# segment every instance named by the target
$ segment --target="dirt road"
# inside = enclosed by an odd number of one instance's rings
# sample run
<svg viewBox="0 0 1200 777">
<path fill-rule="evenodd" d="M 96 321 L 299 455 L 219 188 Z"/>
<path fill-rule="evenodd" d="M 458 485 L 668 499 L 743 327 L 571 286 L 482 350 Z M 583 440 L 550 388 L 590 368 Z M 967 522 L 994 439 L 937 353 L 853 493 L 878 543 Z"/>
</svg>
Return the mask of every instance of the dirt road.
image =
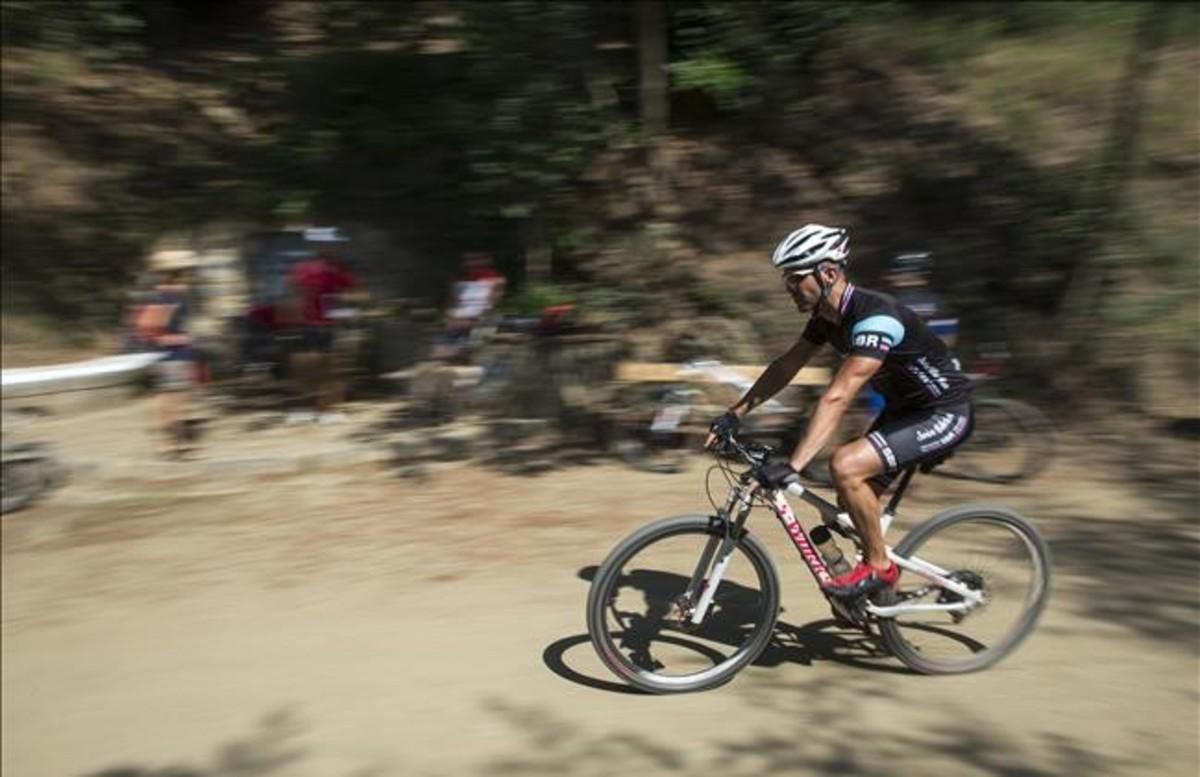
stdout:
<svg viewBox="0 0 1200 777">
<path fill-rule="evenodd" d="M 718 691 L 656 698 L 627 692 L 600 667 L 583 632 L 588 572 L 620 537 L 653 516 L 704 509 L 703 467 L 672 477 L 636 473 L 609 463 L 578 463 L 520 476 L 479 465 L 441 465 L 420 479 L 398 477 L 384 465 L 284 474 L 198 474 L 190 469 L 77 481 L 50 501 L 3 520 L 3 774 L 15 777 L 211 777 L 231 775 L 350 776 L 512 774 L 703 774 L 1196 775 L 1198 764 L 1196 489 L 1140 488 L 1120 481 L 1114 465 L 1069 449 L 1045 478 L 1027 487 L 990 487 L 929 478 L 919 481 L 900 530 L 950 503 L 972 499 L 1007 503 L 1032 516 L 1055 552 L 1055 594 L 1037 633 L 1009 660 L 982 674 L 944 678 L 915 677 L 832 623 L 780 529 L 759 518 L 757 526 L 785 577 L 783 621 L 792 633 L 770 657 Z"/>
</svg>

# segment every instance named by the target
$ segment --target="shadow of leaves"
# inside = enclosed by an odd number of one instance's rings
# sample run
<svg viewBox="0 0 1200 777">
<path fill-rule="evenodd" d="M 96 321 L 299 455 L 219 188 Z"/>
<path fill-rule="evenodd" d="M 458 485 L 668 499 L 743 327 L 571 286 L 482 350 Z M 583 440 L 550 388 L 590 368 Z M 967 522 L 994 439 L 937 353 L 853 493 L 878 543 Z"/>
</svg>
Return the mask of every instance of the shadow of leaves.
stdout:
<svg viewBox="0 0 1200 777">
<path fill-rule="evenodd" d="M 490 700 L 486 707 L 506 721 L 526 742 L 525 755 L 494 760 L 482 767 L 483 774 L 504 775 L 551 774 L 585 777 L 620 774 L 722 774 L 731 777 L 756 777 L 760 775 L 850 775 L 856 777 L 883 777 L 903 773 L 941 773 L 987 777 L 1068 777 L 1078 774 L 1123 775 L 1134 763 L 1133 758 L 1104 758 L 1072 738 L 1055 733 L 1027 743 L 998 732 L 963 708 L 947 711 L 952 724 L 926 728 L 898 727 L 891 731 L 873 727 L 867 736 L 860 721 L 851 715 L 830 718 L 816 724 L 793 721 L 797 731 L 730 741 L 707 731 L 693 742 L 671 747 L 649 732 L 593 733 L 537 706 Z M 785 691 L 794 698 L 822 691 L 812 683 Z M 1138 758 L 1139 766 L 1152 766 L 1153 759 Z"/>
<path fill-rule="evenodd" d="M 1194 520 L 1160 515 L 1147 515 L 1134 520 L 1094 520 L 1084 517 L 1058 517 L 1046 523 L 1058 579 L 1055 583 L 1072 607 L 1087 617 L 1124 627 L 1140 634 L 1193 650 L 1200 632 L 1200 601 L 1196 594 L 1196 580 L 1200 570 L 1200 542 L 1195 533 Z"/>
<path fill-rule="evenodd" d="M 201 768 L 179 765 L 161 767 L 124 765 L 87 773 L 81 777 L 265 777 L 282 773 L 285 769 L 302 761 L 307 752 L 295 743 L 304 728 L 291 710 L 280 709 L 263 717 L 256 731 L 244 738 L 232 741 L 219 747 L 211 764 Z"/>
</svg>

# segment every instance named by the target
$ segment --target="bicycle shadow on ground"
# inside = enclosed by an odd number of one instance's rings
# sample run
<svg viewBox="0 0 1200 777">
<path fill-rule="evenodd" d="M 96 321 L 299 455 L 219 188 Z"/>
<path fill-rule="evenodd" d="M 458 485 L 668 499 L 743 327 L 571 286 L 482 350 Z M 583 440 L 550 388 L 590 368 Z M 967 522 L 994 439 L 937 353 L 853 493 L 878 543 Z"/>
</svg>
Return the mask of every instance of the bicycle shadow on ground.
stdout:
<svg viewBox="0 0 1200 777">
<path fill-rule="evenodd" d="M 771 640 L 752 666 L 775 667 L 788 663 L 808 666 L 825 661 L 872 672 L 911 674 L 910 670 L 898 664 L 875 636 L 830 618 L 811 622 L 800 626 L 781 619 L 777 621 Z M 747 639 L 751 624 L 739 617 L 740 605 L 757 603 L 758 593 L 727 581 L 722 588 L 723 606 L 715 610 L 703 629 L 703 643 L 682 632 L 666 634 L 655 632 L 652 637 L 638 634 L 640 624 L 650 619 L 634 613 L 625 613 L 630 624 L 622 638 L 623 646 L 631 650 L 630 658 L 637 663 L 652 663 L 653 657 L 650 642 L 689 650 L 717 662 L 727 654 L 712 647 L 714 643 L 735 648 Z M 565 655 L 572 649 L 591 642 L 588 633 L 558 639 L 543 650 L 542 659 L 547 668 L 563 679 L 598 690 L 620 693 L 643 693 L 622 683 L 590 676 L 570 666 Z M 683 576 L 653 571 L 639 570 L 624 577 L 622 586 L 640 591 L 647 603 L 669 600 L 673 594 L 685 588 L 688 581 Z M 598 567 L 591 565 L 578 571 L 578 578 L 591 581 Z M 638 646 L 643 636 L 647 644 Z"/>
</svg>

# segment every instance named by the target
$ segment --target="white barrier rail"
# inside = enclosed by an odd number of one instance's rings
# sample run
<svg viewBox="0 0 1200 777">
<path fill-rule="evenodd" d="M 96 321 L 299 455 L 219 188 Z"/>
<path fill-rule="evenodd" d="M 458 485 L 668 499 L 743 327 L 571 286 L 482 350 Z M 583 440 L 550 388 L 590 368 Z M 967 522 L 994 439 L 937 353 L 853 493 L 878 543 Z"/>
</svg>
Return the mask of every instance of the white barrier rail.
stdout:
<svg viewBox="0 0 1200 777">
<path fill-rule="evenodd" d="M 7 369 L 0 371 L 0 398 L 9 399 L 113 387 L 134 383 L 155 362 L 161 358 L 161 353 L 134 353 L 64 364 L 24 368 Z"/>
</svg>

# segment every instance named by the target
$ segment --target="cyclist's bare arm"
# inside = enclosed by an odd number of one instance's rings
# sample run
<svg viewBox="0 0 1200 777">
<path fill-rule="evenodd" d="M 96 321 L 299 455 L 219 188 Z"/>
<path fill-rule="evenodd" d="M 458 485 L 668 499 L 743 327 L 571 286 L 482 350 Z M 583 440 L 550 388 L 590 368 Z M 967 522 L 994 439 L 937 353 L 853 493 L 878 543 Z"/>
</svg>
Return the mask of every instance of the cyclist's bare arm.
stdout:
<svg viewBox="0 0 1200 777">
<path fill-rule="evenodd" d="M 741 418 L 752 410 L 770 399 L 789 384 L 798 372 L 805 366 L 812 356 L 820 347 L 801 337 L 790 349 L 772 362 L 764 371 L 748 391 L 730 410 Z"/>
<path fill-rule="evenodd" d="M 881 366 L 882 360 L 866 356 L 851 356 L 845 360 L 819 401 L 810 421 L 804 437 L 791 454 L 790 461 L 793 468 L 800 471 L 823 449 L 838 426 L 847 409 L 862 388 Z"/>
</svg>

